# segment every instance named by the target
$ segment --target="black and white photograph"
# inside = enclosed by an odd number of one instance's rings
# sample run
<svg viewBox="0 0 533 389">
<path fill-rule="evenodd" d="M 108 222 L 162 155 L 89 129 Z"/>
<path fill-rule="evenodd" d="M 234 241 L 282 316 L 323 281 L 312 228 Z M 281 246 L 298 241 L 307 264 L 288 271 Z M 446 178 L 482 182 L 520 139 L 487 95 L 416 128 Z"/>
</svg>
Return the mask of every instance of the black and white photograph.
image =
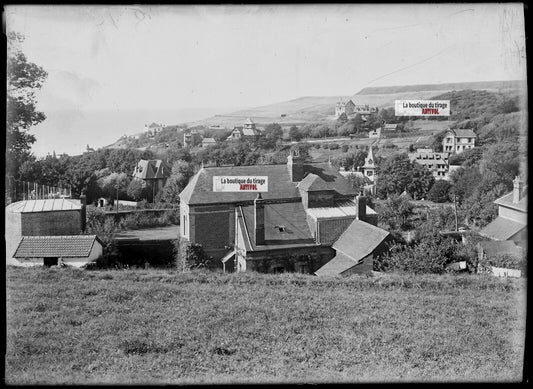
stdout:
<svg viewBox="0 0 533 389">
<path fill-rule="evenodd" d="M 526 35 L 527 6 L 523 3 L 432 3 L 362 4 L 3 5 L 3 27 L 6 55 L 5 244 L 5 385 L 172 385 L 528 382 L 527 316 L 528 108 Z"/>
</svg>

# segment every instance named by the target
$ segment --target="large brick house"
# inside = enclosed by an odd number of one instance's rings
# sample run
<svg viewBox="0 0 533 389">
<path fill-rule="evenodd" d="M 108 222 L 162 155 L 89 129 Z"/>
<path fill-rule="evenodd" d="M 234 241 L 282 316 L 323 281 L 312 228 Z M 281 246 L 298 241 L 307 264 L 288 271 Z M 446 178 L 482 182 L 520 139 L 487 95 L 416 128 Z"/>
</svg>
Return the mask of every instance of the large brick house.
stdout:
<svg viewBox="0 0 533 389">
<path fill-rule="evenodd" d="M 377 214 L 366 205 L 366 198 L 357 195 L 347 180 L 328 164 L 307 164 L 298 154 L 291 154 L 286 165 L 237 166 L 201 168 L 180 195 L 180 238 L 186 242 L 202 244 L 206 254 L 214 258 L 214 266 L 222 268 L 226 271 L 238 271 L 253 270 L 261 272 L 294 271 L 324 275 L 347 274 L 351 272 L 370 271 L 372 258 L 384 249 L 383 243 L 389 236 L 388 232 L 377 227 Z M 213 192 L 213 181 L 215 176 L 268 176 L 268 192 L 261 193 L 247 192 Z M 355 223 L 361 227 L 348 234 L 348 239 L 372 242 L 368 247 L 347 247 L 343 258 L 344 266 L 320 269 L 332 260 L 341 261 L 335 247 L 337 240 Z"/>
</svg>

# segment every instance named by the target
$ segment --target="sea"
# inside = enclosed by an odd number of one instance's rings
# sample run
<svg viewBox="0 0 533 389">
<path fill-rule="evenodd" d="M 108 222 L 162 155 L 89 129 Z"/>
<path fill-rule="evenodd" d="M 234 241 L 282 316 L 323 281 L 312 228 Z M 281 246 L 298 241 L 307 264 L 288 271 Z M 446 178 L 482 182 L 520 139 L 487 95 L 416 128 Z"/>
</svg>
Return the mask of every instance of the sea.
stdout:
<svg viewBox="0 0 533 389">
<path fill-rule="evenodd" d="M 57 156 L 64 153 L 72 156 L 81 154 L 87 150 L 87 146 L 91 148 L 96 149 L 112 144 L 124 135 L 133 135 L 143 133 L 145 125 L 149 125 L 153 122 L 166 125 L 177 125 L 204 119 L 219 114 L 224 114 L 235 111 L 242 107 L 222 107 L 218 108 L 158 109 L 154 110 L 146 109 L 103 109 L 97 110 L 65 109 L 61 110 L 45 111 L 46 118 L 43 122 L 31 129 L 30 133 L 36 137 L 36 141 L 32 146 L 32 152 L 37 157 L 44 157 L 55 152 Z"/>
</svg>

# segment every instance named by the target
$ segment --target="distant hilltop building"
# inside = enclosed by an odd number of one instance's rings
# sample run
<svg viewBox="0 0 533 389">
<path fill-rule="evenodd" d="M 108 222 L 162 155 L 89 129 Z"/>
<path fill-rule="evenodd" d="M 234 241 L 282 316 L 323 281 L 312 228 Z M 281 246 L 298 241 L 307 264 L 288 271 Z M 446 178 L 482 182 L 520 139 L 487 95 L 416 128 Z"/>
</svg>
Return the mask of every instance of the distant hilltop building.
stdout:
<svg viewBox="0 0 533 389">
<path fill-rule="evenodd" d="M 148 135 L 149 137 L 153 137 L 161 132 L 166 126 L 162 124 L 158 124 L 154 122 L 152 124 L 144 126 L 144 130 Z"/>
<path fill-rule="evenodd" d="M 469 129 L 449 129 L 446 134 L 443 140 L 443 151 L 457 154 L 461 153 L 466 150 L 474 148 L 477 137 L 477 134 L 473 130 Z"/>
<path fill-rule="evenodd" d="M 226 140 L 229 141 L 245 140 L 254 141 L 258 139 L 261 135 L 261 131 L 256 125 L 250 117 L 245 121 L 243 126 L 235 126 L 232 132 Z"/>
<path fill-rule="evenodd" d="M 367 120 L 368 116 L 378 112 L 378 107 L 372 107 L 367 104 L 358 105 L 354 104 L 351 99 L 347 101 L 340 101 L 336 103 L 335 110 L 335 116 L 338 118 L 344 113 L 347 117 L 351 117 L 359 113 L 362 116 L 363 120 Z"/>
<path fill-rule="evenodd" d="M 287 272 L 298 272 L 329 276 L 372 272 L 373 258 L 386 251 L 390 233 L 377 227 L 377 215 L 366 203 L 366 197 L 358 195 L 348 181 L 327 163 L 306 163 L 298 153 L 291 152 L 285 165 L 237 166 L 225 167 L 202 167 L 190 180 L 188 185 L 180 194 L 180 237 L 185 244 L 201 244 L 206 254 L 214 259 L 212 267 L 222 268 L 226 271 L 254 271 L 266 273 Z M 248 191 L 232 192 L 215 192 L 213 182 L 216 176 L 268 176 L 268 192 L 256 193 Z"/>
<path fill-rule="evenodd" d="M 95 149 L 90 147 L 87 143 L 86 147 L 86 151 L 90 153 L 95 152 Z"/>
<path fill-rule="evenodd" d="M 335 111 L 335 115 L 338 119 L 343 113 L 347 115 L 347 116 L 351 116 L 353 114 L 355 105 L 354 104 L 351 100 L 347 100 L 349 101 L 340 101 L 336 103 Z"/>
<path fill-rule="evenodd" d="M 411 162 L 415 162 L 427 168 L 431 172 L 435 179 L 449 180 L 449 160 L 450 152 L 434 152 L 432 148 L 420 148 L 415 152 L 407 154 Z"/>
</svg>

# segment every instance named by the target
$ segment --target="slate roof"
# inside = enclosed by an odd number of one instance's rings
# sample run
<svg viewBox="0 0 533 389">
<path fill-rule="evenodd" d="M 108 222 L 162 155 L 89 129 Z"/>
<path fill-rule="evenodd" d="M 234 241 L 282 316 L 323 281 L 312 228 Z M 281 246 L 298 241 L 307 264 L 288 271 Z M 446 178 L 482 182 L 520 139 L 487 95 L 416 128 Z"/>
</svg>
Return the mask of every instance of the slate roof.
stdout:
<svg viewBox="0 0 533 389">
<path fill-rule="evenodd" d="M 360 220 L 355 219 L 350 225 L 332 246 L 335 250 L 339 251 L 345 255 L 358 262 L 359 261 L 374 251 L 378 246 L 389 234 L 389 232 L 380 228 Z"/>
<path fill-rule="evenodd" d="M 361 261 L 357 261 L 339 252 L 332 259 L 316 271 L 314 272 L 318 276 L 335 276 L 339 275 L 353 267 L 357 265 Z"/>
<path fill-rule="evenodd" d="M 477 137 L 477 134 L 471 129 L 451 129 L 453 130 L 449 130 L 454 132 L 456 137 L 469 137 L 473 138 Z"/>
<path fill-rule="evenodd" d="M 22 213 L 39 212 L 60 211 L 81 210 L 81 204 L 80 200 L 62 198 L 60 199 L 47 199 L 29 200 L 21 201 L 10 204 L 6 207 L 6 212 Z"/>
<path fill-rule="evenodd" d="M 384 127 L 385 130 L 395 130 L 397 128 L 398 124 L 385 124 Z"/>
<path fill-rule="evenodd" d="M 519 232 L 523 229 L 527 228 L 526 224 L 516 222 L 499 216 L 480 231 L 479 230 L 479 234 L 486 237 L 497 240 L 506 240 L 510 238 Z"/>
<path fill-rule="evenodd" d="M 298 188 L 291 180 L 287 165 L 277 165 L 235 166 L 217 167 L 205 167 L 199 170 L 191 179 L 186 187 L 180 194 L 180 199 L 191 205 L 222 203 L 232 203 L 253 201 L 257 194 L 253 192 L 213 192 L 213 176 L 268 176 L 268 191 L 261 194 L 265 200 L 295 199 L 301 198 Z M 304 171 L 315 174 L 328 183 L 330 187 L 343 195 L 355 195 L 355 191 L 344 177 L 326 163 L 322 164 L 304 164 Z"/>
<path fill-rule="evenodd" d="M 299 188 L 305 191 L 319 191 L 332 190 L 328 183 L 318 176 L 316 174 L 310 173 L 303 180 L 298 183 Z"/>
<path fill-rule="evenodd" d="M 264 225 L 265 229 L 265 245 L 255 246 L 254 219 L 254 206 L 244 206 L 241 208 L 243 217 L 253 250 L 262 249 L 266 250 L 276 248 L 272 246 L 301 245 L 315 245 L 314 239 L 308 225 L 306 217 L 306 213 L 301 202 L 293 203 L 265 204 L 264 209 L 265 221 Z M 285 231 L 280 231 L 278 226 L 285 226 Z"/>
<path fill-rule="evenodd" d="M 151 124 L 147 127 L 152 128 L 160 127 L 162 126 L 154 122 L 151 123 L 153 124 Z"/>
<path fill-rule="evenodd" d="M 214 138 L 204 138 L 202 141 L 202 143 L 209 143 L 213 144 L 217 142 L 216 141 Z"/>
<path fill-rule="evenodd" d="M 255 124 L 252 120 L 251 118 L 247 118 L 244 124 L 251 124 L 249 125 Z"/>
<path fill-rule="evenodd" d="M 512 241 L 484 241 L 479 243 L 480 247 L 482 248 L 484 253 L 490 258 L 495 257 L 499 255 L 506 254 L 517 256 L 521 256 L 523 254 L 523 250 Z"/>
<path fill-rule="evenodd" d="M 142 179 L 152 179 L 167 178 L 170 176 L 171 170 L 165 162 L 161 160 L 140 160 L 137 165 L 134 172 L 134 177 Z"/>
<path fill-rule="evenodd" d="M 54 257 L 89 257 L 94 244 L 97 240 L 101 245 L 102 243 L 96 235 L 70 235 L 68 236 L 23 236 L 13 257 L 18 258 L 31 258 Z"/>
</svg>

